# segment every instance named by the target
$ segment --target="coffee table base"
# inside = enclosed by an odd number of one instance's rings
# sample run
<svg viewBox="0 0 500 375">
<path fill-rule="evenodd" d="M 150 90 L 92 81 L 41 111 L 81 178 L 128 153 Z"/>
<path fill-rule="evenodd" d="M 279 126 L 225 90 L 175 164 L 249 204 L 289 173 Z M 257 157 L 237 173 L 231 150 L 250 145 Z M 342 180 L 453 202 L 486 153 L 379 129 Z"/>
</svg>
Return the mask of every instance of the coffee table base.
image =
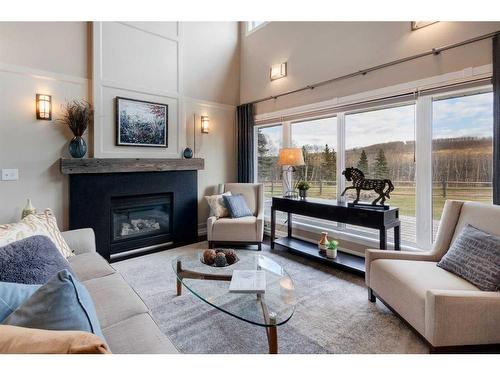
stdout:
<svg viewBox="0 0 500 375">
<path fill-rule="evenodd" d="M 278 354 L 278 341 L 276 319 L 276 314 L 272 312 L 269 312 L 264 296 L 261 294 L 257 294 L 257 298 L 260 302 L 265 322 L 269 326 L 265 327 L 268 341 L 269 354 Z M 177 296 L 182 295 L 182 279 L 189 279 L 212 280 L 225 281 L 231 281 L 232 276 L 228 275 L 216 275 L 196 272 L 182 269 L 182 262 L 178 259 L 176 269 L 177 277 L 176 286 Z"/>
</svg>

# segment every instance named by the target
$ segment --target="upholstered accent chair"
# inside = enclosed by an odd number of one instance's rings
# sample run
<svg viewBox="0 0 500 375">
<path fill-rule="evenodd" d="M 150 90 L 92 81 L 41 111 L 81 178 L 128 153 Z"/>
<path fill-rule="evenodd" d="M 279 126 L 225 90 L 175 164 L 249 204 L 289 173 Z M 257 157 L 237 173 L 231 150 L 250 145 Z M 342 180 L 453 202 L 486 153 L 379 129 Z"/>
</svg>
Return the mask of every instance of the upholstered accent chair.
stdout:
<svg viewBox="0 0 500 375">
<path fill-rule="evenodd" d="M 262 184 L 246 183 L 227 183 L 219 185 L 218 190 L 219 195 L 230 190 L 231 195 L 242 194 L 253 216 L 234 218 L 227 217 L 219 218 L 212 216 L 207 219 L 207 236 L 210 249 L 217 245 L 230 245 L 247 244 L 258 245 L 258 249 L 261 250 L 261 244 L 263 240 L 264 222 L 264 188 Z"/>
<path fill-rule="evenodd" d="M 500 344 L 500 292 L 490 292 L 482 291 L 464 279 L 437 266 L 437 264 L 446 253 L 462 229 L 467 224 L 500 237 L 500 206 L 496 206 L 472 202 L 448 200 L 445 204 L 437 236 L 431 252 L 416 252 L 373 250 L 368 250 L 366 254 L 366 282 L 369 298 L 373 303 L 379 298 L 408 323 L 430 344 L 431 352 L 438 352 L 468 350 L 469 346 L 492 344 Z"/>
</svg>

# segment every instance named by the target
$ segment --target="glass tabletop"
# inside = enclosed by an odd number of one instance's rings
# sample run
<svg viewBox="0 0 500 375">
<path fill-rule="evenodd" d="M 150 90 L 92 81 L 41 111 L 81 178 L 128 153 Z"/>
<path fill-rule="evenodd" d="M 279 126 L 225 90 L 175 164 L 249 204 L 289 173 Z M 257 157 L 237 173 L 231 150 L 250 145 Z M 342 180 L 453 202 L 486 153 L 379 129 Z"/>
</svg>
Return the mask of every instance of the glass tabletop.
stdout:
<svg viewBox="0 0 500 375">
<path fill-rule="evenodd" d="M 296 300 L 294 286 L 291 278 L 282 266 L 268 257 L 249 250 L 236 251 L 239 261 L 227 267 L 212 267 L 201 262 L 203 249 L 186 255 L 179 256 L 172 261 L 172 267 L 178 279 L 178 295 L 181 288 L 180 283 L 196 296 L 212 306 L 232 316 L 252 324 L 266 327 L 273 326 L 278 326 L 287 322 L 292 316 L 295 310 Z M 252 293 L 235 293 L 229 291 L 230 282 L 234 270 L 262 270 L 265 274 L 266 288 L 263 294 Z"/>
</svg>

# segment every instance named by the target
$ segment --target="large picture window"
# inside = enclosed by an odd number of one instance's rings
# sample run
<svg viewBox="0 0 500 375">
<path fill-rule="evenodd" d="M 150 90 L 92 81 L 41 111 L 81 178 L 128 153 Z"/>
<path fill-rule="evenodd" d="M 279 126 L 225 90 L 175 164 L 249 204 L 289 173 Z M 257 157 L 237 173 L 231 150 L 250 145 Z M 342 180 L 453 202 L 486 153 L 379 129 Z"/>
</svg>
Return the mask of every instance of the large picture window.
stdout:
<svg viewBox="0 0 500 375">
<path fill-rule="evenodd" d="M 433 236 L 435 238 L 444 203 L 448 199 L 467 200 L 488 203 L 492 203 L 493 146 L 492 142 L 493 128 L 493 96 L 491 92 L 472 95 L 440 99 L 433 102 L 432 178 Z"/>
<path fill-rule="evenodd" d="M 363 171 L 367 178 L 390 179 L 395 187 L 387 203 L 400 208 L 402 241 L 414 243 L 416 238 L 416 227 L 415 212 L 416 208 L 415 193 L 415 106 L 413 104 L 346 115 L 345 135 L 346 153 L 346 167 L 355 167 Z M 361 200 L 370 202 L 379 196 L 375 193 L 364 191 L 361 196 Z M 346 193 L 347 198 L 351 200 L 355 198 L 355 192 L 351 190 Z M 353 227 L 347 225 L 348 229 Z"/>
<path fill-rule="evenodd" d="M 260 127 L 256 132 L 258 149 L 256 161 L 259 181 L 264 182 L 269 206 L 271 195 L 282 195 L 281 171 L 276 161 L 281 147 L 302 147 L 306 166 L 297 168 L 296 179 L 306 179 L 311 185 L 308 196 L 316 198 L 339 199 L 340 187 L 349 186 L 350 182 L 342 180 L 337 181 L 344 167 L 355 167 L 361 169 L 367 178 L 390 179 L 395 187 L 386 203 L 399 208 L 402 246 L 430 248 L 435 237 L 446 199 L 470 200 L 492 204 L 493 156 L 493 97 L 490 86 L 479 86 L 471 89 L 427 94 L 421 93 L 418 97 L 401 99 L 399 103 L 363 109 L 356 105 L 356 111 L 340 110 L 327 118 L 285 122 L 278 126 Z M 308 231 L 343 231 L 341 234 L 358 241 L 360 235 L 367 245 L 378 236 L 378 231 L 350 225 L 339 224 L 297 216 L 294 225 Z M 373 201 L 378 196 L 371 192 L 363 191 L 359 200 L 367 202 Z M 354 199 L 356 191 L 350 190 L 346 195 L 349 202 Z M 391 242 L 393 233 L 389 230 L 388 237 Z"/>
<path fill-rule="evenodd" d="M 296 178 L 308 181 L 311 187 L 307 194 L 312 197 L 317 197 L 329 199 L 336 199 L 336 175 L 337 121 L 336 117 L 293 123 L 291 125 L 291 139 L 292 147 L 298 147 L 302 148 L 305 166 L 297 167 Z"/>
</svg>

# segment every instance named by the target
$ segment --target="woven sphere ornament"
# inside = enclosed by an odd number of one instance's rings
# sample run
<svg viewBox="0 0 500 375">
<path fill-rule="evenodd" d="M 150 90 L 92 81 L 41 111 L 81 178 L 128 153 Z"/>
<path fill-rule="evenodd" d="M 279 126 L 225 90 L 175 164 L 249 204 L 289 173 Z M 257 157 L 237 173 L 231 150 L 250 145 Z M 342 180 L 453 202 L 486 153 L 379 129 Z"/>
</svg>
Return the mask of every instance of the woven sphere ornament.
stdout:
<svg viewBox="0 0 500 375">
<path fill-rule="evenodd" d="M 208 249 L 210 250 L 205 250 L 203 253 L 203 259 L 205 264 L 209 265 L 213 265 L 215 261 L 216 256 L 216 252 L 214 250 Z"/>
<path fill-rule="evenodd" d="M 222 252 L 220 252 L 216 254 L 215 261 L 215 265 L 218 267 L 222 267 L 226 266 L 226 262 L 227 263 L 225 254 Z"/>
<path fill-rule="evenodd" d="M 231 265 L 235 263 L 237 259 L 237 258 L 236 254 L 234 250 L 227 250 L 224 252 L 228 264 Z"/>
</svg>

